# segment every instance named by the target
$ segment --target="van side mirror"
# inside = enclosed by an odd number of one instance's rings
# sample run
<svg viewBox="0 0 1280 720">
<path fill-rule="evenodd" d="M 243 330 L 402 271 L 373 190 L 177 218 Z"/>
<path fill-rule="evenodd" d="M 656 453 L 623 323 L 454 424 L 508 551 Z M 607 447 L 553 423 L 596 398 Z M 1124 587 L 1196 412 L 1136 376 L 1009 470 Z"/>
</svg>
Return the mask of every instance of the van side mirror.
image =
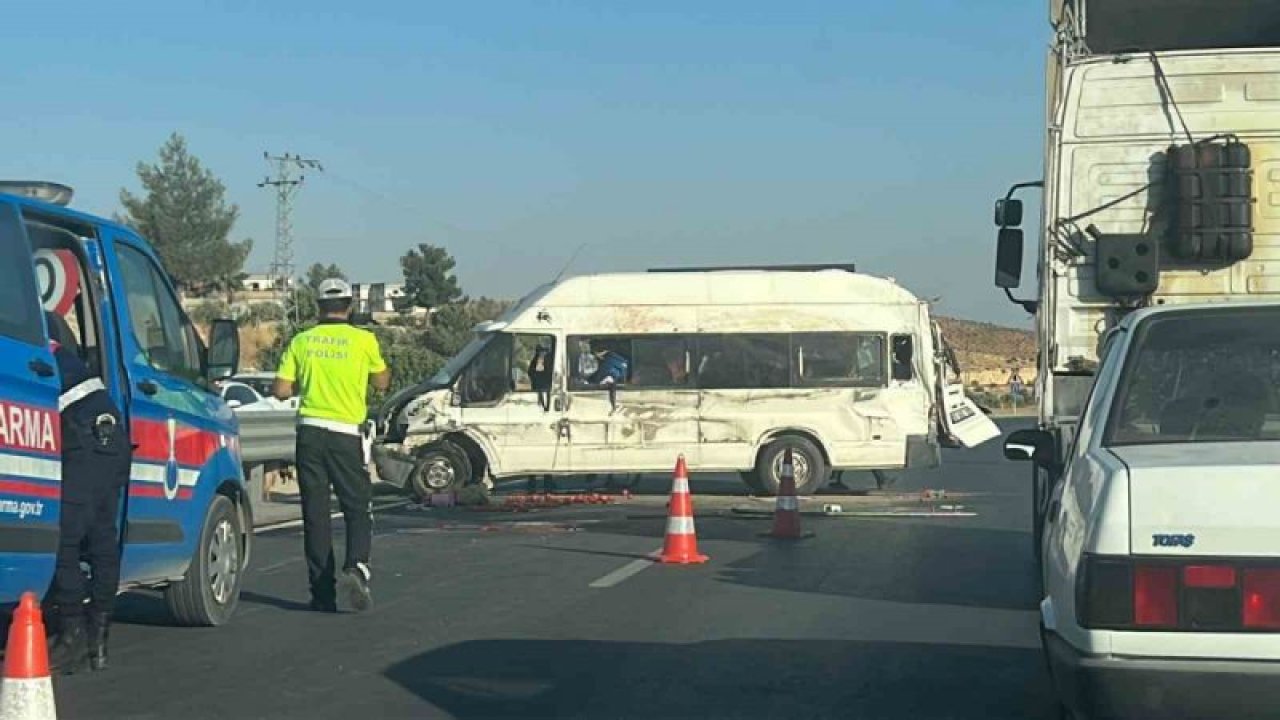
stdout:
<svg viewBox="0 0 1280 720">
<path fill-rule="evenodd" d="M 994 221 L 998 228 L 1020 227 L 1023 217 L 1023 204 L 1020 199 L 1010 198 L 1001 198 L 996 200 L 994 212 Z"/>
<path fill-rule="evenodd" d="M 212 322 L 209 332 L 209 344 L 206 354 L 206 380 L 221 380 L 236 374 L 239 370 L 240 340 L 236 321 L 228 319 L 217 319 Z"/>
<path fill-rule="evenodd" d="M 1007 227 L 1001 227 L 998 233 L 995 280 L 995 285 L 1000 288 L 1009 289 L 1020 287 L 1023 258 L 1023 231 L 1017 228 Z"/>
<path fill-rule="evenodd" d="M 1004 455 L 1006 459 L 1017 461 L 1034 461 L 1037 465 L 1048 466 L 1053 463 L 1055 441 L 1053 435 L 1047 431 L 1038 429 L 1025 429 L 1015 431 L 1006 438 L 1004 445 Z"/>
</svg>

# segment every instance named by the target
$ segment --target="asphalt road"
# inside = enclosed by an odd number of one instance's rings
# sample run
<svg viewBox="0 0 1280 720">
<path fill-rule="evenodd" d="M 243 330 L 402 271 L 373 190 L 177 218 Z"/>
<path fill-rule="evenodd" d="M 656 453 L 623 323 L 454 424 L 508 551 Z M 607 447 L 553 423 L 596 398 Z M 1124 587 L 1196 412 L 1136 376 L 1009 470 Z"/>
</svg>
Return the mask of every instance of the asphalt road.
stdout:
<svg viewBox="0 0 1280 720">
<path fill-rule="evenodd" d="M 1029 543 L 1029 471 L 999 458 L 998 440 L 978 450 L 947 452 L 942 469 L 902 477 L 899 496 L 821 498 L 852 508 L 920 508 L 919 489 L 944 489 L 975 518 L 804 517 L 804 529 L 815 537 L 785 545 L 760 537 L 771 521 L 731 512 L 752 505 L 732 479 L 693 479 L 699 546 L 712 560 L 703 566 L 674 567 L 635 562 L 662 544 L 664 479 L 652 477 L 641 485 L 649 495 L 618 504 L 516 515 L 400 508 L 378 514 L 374 556 L 376 608 L 366 615 L 308 613 L 299 532 L 285 529 L 259 536 L 239 613 L 230 626 L 214 629 L 168 628 L 163 602 L 147 593 L 125 596 L 113 635 L 112 670 L 55 680 L 61 718 L 228 718 L 569 717 L 573 718 L 780 717 L 1049 719 L 1055 717 L 1036 637 L 1036 595 Z M 869 478 L 849 477 L 849 484 L 869 484 Z"/>
</svg>

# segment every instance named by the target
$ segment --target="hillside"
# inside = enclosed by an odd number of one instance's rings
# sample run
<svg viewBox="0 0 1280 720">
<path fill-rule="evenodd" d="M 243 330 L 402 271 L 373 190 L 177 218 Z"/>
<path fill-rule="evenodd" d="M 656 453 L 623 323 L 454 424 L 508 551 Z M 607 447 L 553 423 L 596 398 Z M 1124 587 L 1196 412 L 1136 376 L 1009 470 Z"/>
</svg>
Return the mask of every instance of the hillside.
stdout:
<svg viewBox="0 0 1280 720">
<path fill-rule="evenodd" d="M 1035 335 L 1033 331 L 953 318 L 939 317 L 938 322 L 947 341 L 955 351 L 961 366 L 966 374 L 990 371 L 1004 371 L 1017 366 L 1027 377 L 1026 368 L 1034 368 L 1036 359 Z"/>
</svg>

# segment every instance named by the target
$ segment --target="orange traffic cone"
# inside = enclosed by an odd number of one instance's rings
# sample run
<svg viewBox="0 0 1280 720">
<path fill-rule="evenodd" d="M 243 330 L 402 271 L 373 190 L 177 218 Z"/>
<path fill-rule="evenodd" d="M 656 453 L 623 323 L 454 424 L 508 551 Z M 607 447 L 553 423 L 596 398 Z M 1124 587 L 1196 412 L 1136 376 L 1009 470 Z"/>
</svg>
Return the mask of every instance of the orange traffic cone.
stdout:
<svg viewBox="0 0 1280 720">
<path fill-rule="evenodd" d="M 798 499 L 796 493 L 793 459 L 791 449 L 786 449 L 782 464 L 779 490 L 777 494 L 773 527 L 768 536 L 777 539 L 800 539 L 805 536 L 801 531 Z"/>
<path fill-rule="evenodd" d="M 6 645 L 3 679 L 0 683 L 0 720 L 55 720 L 56 711 L 49 669 L 45 630 L 40 609 L 34 593 L 28 592 L 23 594 L 13 617 Z"/>
<path fill-rule="evenodd" d="M 676 465 L 669 505 L 669 514 L 665 542 L 659 561 L 663 563 L 675 563 L 686 564 L 707 562 L 708 556 L 698 554 L 692 504 L 685 458 L 680 454 Z"/>
</svg>

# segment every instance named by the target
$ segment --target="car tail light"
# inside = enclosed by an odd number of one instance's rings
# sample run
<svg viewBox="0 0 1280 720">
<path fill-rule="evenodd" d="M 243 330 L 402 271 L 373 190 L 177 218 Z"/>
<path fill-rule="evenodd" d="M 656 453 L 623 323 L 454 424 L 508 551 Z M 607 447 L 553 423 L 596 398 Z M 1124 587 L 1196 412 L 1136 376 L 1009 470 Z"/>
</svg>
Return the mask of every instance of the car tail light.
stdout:
<svg viewBox="0 0 1280 720">
<path fill-rule="evenodd" d="M 1128 561 L 1098 558 L 1091 558 L 1084 566 L 1080 578 L 1082 592 L 1078 595 L 1077 606 L 1078 617 L 1084 627 L 1115 627 L 1131 625 L 1133 620 L 1133 585 L 1132 566 Z"/>
<path fill-rule="evenodd" d="M 1280 569 L 1256 569 L 1244 571 L 1243 604 L 1243 623 L 1246 628 L 1280 630 Z"/>
<path fill-rule="evenodd" d="M 1280 565 L 1271 562 L 1259 568 L 1259 561 L 1249 559 L 1198 559 L 1191 563 L 1174 559 L 1088 556 L 1079 573 L 1077 591 L 1077 617 L 1082 627 L 1094 629 L 1205 632 L 1280 632 Z"/>
<path fill-rule="evenodd" d="M 1222 565 L 1189 565 L 1183 568 L 1183 586 L 1189 588 L 1231 589 L 1235 587 L 1237 582 L 1237 575 L 1235 567 Z"/>
<path fill-rule="evenodd" d="M 1178 622 L 1178 576 L 1176 567 L 1166 566 L 1148 566 L 1140 565 L 1134 568 L 1133 594 L 1134 622 L 1137 626 L 1156 627 L 1169 627 L 1176 626 Z"/>
</svg>

